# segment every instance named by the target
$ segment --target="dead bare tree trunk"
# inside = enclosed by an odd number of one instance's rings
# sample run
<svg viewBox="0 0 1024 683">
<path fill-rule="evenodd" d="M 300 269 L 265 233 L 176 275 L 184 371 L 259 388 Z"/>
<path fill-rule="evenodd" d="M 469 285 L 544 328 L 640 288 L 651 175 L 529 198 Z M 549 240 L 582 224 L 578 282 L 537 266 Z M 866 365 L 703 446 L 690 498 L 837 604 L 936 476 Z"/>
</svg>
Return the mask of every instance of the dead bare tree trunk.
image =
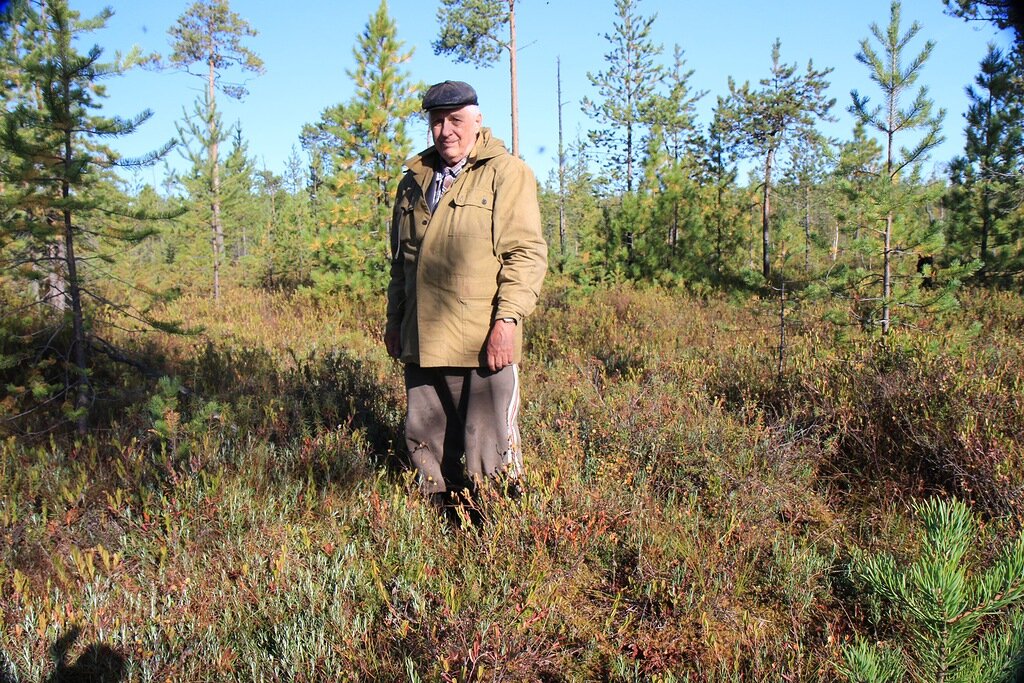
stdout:
<svg viewBox="0 0 1024 683">
<path fill-rule="evenodd" d="M 833 263 L 837 262 L 840 231 L 840 225 L 838 220 L 836 220 L 835 225 L 833 236 L 833 240 L 832 247 L 830 255 Z"/>
</svg>

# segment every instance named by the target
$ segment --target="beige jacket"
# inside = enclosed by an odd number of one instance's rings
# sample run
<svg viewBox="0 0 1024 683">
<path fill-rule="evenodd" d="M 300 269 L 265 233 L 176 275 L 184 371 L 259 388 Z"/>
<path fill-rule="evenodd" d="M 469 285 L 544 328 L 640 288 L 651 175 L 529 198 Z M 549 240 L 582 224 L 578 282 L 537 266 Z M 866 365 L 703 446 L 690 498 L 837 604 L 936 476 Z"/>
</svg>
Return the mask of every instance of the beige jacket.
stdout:
<svg viewBox="0 0 1024 683">
<path fill-rule="evenodd" d="M 522 346 L 522 320 L 534 310 L 546 269 L 547 247 L 542 234 L 535 177 L 525 163 L 511 155 L 487 127 L 482 129 L 463 169 L 431 215 L 426 198 L 439 155 L 433 146 L 406 162 L 407 170 L 398 187 L 391 229 L 392 263 L 388 291 L 387 330 L 401 329 L 401 361 L 428 367 L 486 367 L 485 345 L 493 320 L 507 317 L 517 319 L 514 362 L 520 362 Z"/>
</svg>

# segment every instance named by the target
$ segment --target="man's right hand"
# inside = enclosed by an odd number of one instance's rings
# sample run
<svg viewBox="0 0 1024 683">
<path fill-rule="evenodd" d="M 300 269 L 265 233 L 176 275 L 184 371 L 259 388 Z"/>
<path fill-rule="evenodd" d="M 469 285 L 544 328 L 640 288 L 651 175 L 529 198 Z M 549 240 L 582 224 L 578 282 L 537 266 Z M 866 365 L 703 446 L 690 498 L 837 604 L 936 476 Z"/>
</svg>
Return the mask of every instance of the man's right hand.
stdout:
<svg viewBox="0 0 1024 683">
<path fill-rule="evenodd" d="M 390 329 L 385 332 L 384 341 L 388 354 L 394 358 L 399 358 L 401 354 L 401 334 L 400 329 Z"/>
</svg>

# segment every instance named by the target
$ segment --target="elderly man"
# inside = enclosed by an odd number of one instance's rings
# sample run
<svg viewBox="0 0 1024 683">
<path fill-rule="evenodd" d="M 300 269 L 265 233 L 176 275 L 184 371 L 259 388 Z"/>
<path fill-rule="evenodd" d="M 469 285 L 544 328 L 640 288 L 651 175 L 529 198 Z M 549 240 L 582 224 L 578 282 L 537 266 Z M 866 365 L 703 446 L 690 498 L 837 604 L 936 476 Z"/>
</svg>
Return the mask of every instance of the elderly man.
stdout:
<svg viewBox="0 0 1024 683">
<path fill-rule="evenodd" d="M 431 87 L 422 99 L 434 145 L 405 162 L 407 169 L 398 187 L 391 229 L 392 263 L 384 341 L 389 354 L 405 363 L 407 399 L 406 442 L 423 491 L 439 502 L 452 500 L 461 493 L 471 494 L 482 482 L 493 479 L 516 479 L 523 470 L 518 426 L 519 382 L 517 366 L 521 359 L 523 319 L 534 309 L 546 270 L 547 247 L 542 235 L 534 174 L 520 159 L 511 155 L 489 129 L 483 127 L 476 91 L 466 83 L 446 80 Z"/>
</svg>

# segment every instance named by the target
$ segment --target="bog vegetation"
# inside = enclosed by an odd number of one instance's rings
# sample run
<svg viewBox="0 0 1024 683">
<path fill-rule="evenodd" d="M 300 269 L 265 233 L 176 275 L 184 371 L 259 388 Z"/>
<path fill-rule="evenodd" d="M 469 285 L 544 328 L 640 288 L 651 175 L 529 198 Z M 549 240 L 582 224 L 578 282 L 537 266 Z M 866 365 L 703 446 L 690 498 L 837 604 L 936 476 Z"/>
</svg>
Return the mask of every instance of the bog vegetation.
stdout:
<svg viewBox="0 0 1024 683">
<path fill-rule="evenodd" d="M 420 88 L 401 67 L 407 51 L 383 2 L 353 41 L 355 94 L 297 132 L 303 152 L 281 176 L 256 166 L 241 131 L 223 126 L 216 98 L 246 95 L 230 79 L 264 67 L 244 42 L 255 30 L 223 0 L 196 1 L 171 29 L 168 56 L 86 50 L 106 16 L 84 21 L 62 0 L 14 0 L 0 29 L 3 118 L 0 134 L 0 681 L 84 680 L 499 681 L 1015 681 L 1024 676 L 1024 365 L 1022 127 L 1019 33 L 1009 54 L 992 48 L 970 90 L 966 148 L 941 178 L 919 171 L 948 123 L 927 95 L 929 42 L 896 1 L 860 45 L 865 78 L 846 105 L 821 98 L 830 70 L 788 64 L 777 42 L 760 85 L 729 83 L 710 122 L 698 122 L 681 48 L 665 66 L 637 0 L 618 0 L 608 60 L 592 74 L 594 133 L 565 147 L 558 173 L 541 184 L 543 208 L 553 259 L 539 310 L 527 323 L 522 424 L 528 466 L 523 497 L 480 499 L 480 516 L 442 519 L 418 494 L 403 452 L 403 376 L 381 345 L 390 197 L 410 146 L 405 130 Z M 144 125 L 149 112 L 103 113 L 103 78 L 146 64 L 194 66 L 205 86 L 178 131 L 191 169 L 158 187 L 129 187 L 117 169 L 158 160 L 170 147 L 127 161 L 104 143 Z M 515 3 L 443 0 L 436 51 L 454 50 L 444 36 L 478 34 L 496 46 L 460 59 L 500 60 Z M 850 106 L 860 121 L 848 140 L 825 140 L 814 126 L 836 106 Z M 1005 5 L 946 1 L 950 13 L 1014 26 Z M 612 175 L 593 175 L 596 158 L 615 161 Z M 740 158 L 753 160 L 752 177 L 737 179 Z"/>
</svg>

